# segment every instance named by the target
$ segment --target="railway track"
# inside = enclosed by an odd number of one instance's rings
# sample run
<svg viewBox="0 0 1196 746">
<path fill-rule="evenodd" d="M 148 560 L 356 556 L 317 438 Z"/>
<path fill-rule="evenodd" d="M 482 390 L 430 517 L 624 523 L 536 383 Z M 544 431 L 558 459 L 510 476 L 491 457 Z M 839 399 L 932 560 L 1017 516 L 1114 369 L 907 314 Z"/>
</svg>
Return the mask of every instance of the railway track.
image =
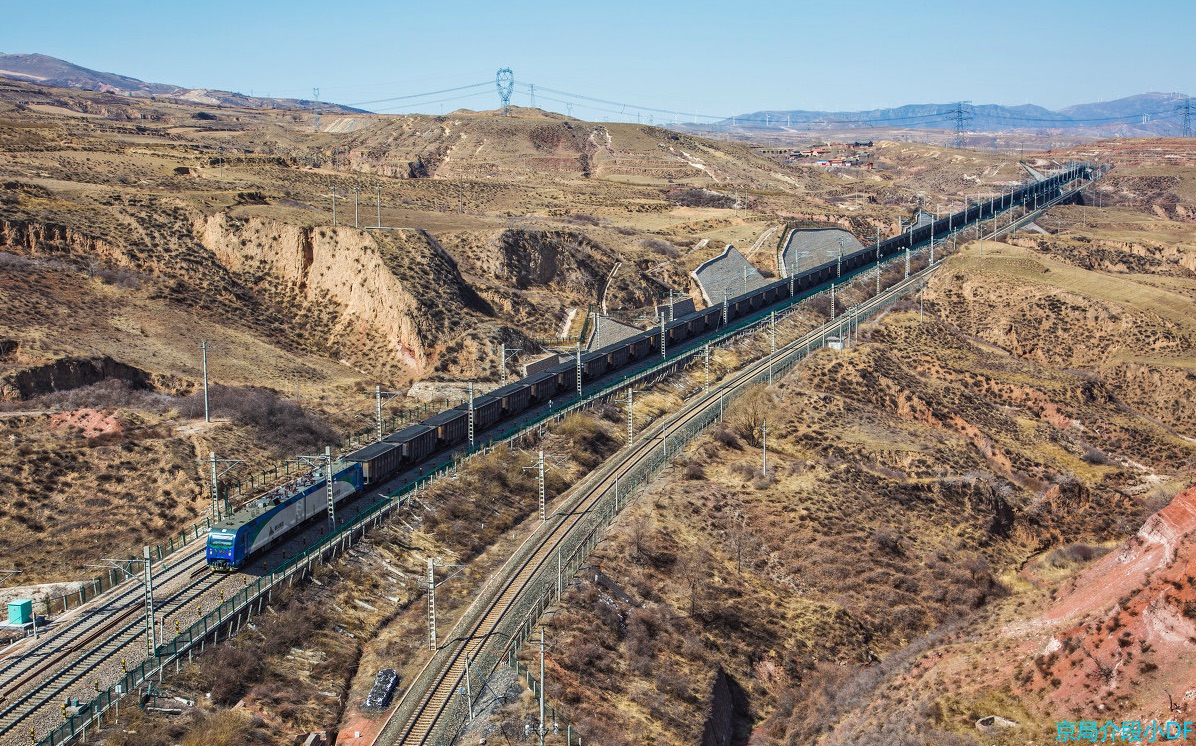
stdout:
<svg viewBox="0 0 1196 746">
<path fill-rule="evenodd" d="M 130 610 L 142 611 L 144 602 L 143 593 L 138 582 L 130 582 L 120 586 L 117 594 L 101 603 L 81 609 L 70 615 L 70 620 L 61 626 L 51 627 L 42 632 L 41 639 L 30 647 L 18 649 L 0 657 L 0 663 L 5 667 L 0 673 L 0 706 L 27 677 L 31 669 L 45 670 L 47 660 L 61 660 L 62 655 L 77 651 L 89 640 L 94 638 L 98 629 L 115 624 L 113 615 L 124 615 Z M 160 587 L 167 587 L 189 571 L 194 575 L 194 569 L 201 558 L 201 553 L 197 551 L 186 555 L 179 555 L 175 561 L 166 562 L 167 569 L 155 576 L 155 583 Z"/>
<path fill-rule="evenodd" d="M 685 430 L 726 396 L 760 375 L 779 356 L 785 356 L 810 340 L 809 335 L 778 349 L 775 355 L 753 362 L 712 390 L 700 393 L 680 411 L 647 432 L 638 443 L 581 483 L 562 499 L 559 511 L 527 540 L 500 571 L 489 580 L 450 635 L 450 642 L 434 654 L 403 699 L 414 706 L 412 715 L 399 721 L 392 715 L 377 743 L 431 744 L 452 697 L 471 664 L 496 639 L 502 639 L 500 630 L 554 557 L 592 518 L 597 504 L 622 475 L 643 466 L 652 456 L 655 442 Z M 131 652 L 141 638 L 143 601 L 141 587 L 133 581 L 113 597 L 90 609 L 82 609 L 46 640 L 0 659 L 9 664 L 0 675 L 0 746 L 15 742 L 13 730 L 18 724 L 45 719 L 46 709 L 64 694 L 81 695 L 80 686 L 126 649 L 139 662 L 146 651 Z M 182 611 L 188 604 L 214 590 L 227 576 L 212 576 L 204 567 L 201 545 L 191 552 L 177 557 L 161 575 L 155 575 L 155 585 L 164 591 L 171 583 L 183 585 L 157 604 L 162 619 Z M 908 279 L 859 307 L 859 314 L 923 277 L 925 272 Z M 396 714 L 405 710 L 401 702 Z"/>
<path fill-rule="evenodd" d="M 558 550 L 584 525 L 608 490 L 615 487 L 620 476 L 632 472 L 652 458 L 656 443 L 686 429 L 725 401 L 724 396 L 752 382 L 768 371 L 769 356 L 745 367 L 717 386 L 701 394 L 668 420 L 653 427 L 634 445 L 566 495 L 554 516 L 557 522 L 535 532 L 483 589 L 452 631 L 448 643 L 435 653 L 403 698 L 418 698 L 413 708 L 401 703 L 374 743 L 381 745 L 425 746 L 434 742 L 444 714 L 472 662 L 495 640 L 506 644 L 501 628 L 540 573 L 552 569 L 559 560 Z M 867 313 L 890 298 L 903 293 L 925 278 L 922 274 L 903 281 L 883 295 L 862 304 L 855 313 Z M 843 322 L 839 320 L 778 349 L 774 360 L 794 352 Z M 411 714 L 400 723 L 396 716 L 410 708 Z"/>
<path fill-rule="evenodd" d="M 89 676 L 99 674 L 96 678 L 109 678 L 100 669 L 114 660 L 123 651 L 130 662 L 139 662 L 147 653 L 137 645 L 144 645 L 144 601 L 140 584 L 133 583 L 115 596 L 76 619 L 41 644 L 8 659 L 14 663 L 6 668 L 0 680 L 0 743 L 11 742 L 13 729 L 26 721 L 47 721 L 47 707 L 54 708 L 49 719 L 59 716 L 56 708 L 65 695 L 79 695 Z M 170 563 L 164 572 L 155 576 L 156 586 L 165 589 L 176 586 L 154 604 L 162 620 L 181 611 L 215 587 L 223 579 L 212 575 L 203 564 L 203 553 L 198 551 Z M 204 572 L 197 576 L 196 565 Z"/>
</svg>

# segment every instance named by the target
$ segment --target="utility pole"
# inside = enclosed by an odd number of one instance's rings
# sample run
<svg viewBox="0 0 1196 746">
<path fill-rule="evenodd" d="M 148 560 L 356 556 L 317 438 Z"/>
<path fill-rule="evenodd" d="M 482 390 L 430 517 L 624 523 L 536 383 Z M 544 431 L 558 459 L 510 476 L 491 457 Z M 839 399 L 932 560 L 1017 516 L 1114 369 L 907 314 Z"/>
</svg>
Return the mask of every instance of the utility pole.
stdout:
<svg viewBox="0 0 1196 746">
<path fill-rule="evenodd" d="M 775 325 L 776 323 L 776 311 L 770 312 L 769 334 L 770 340 L 770 349 L 768 375 L 769 385 L 773 385 L 773 358 L 775 357 L 776 347 Z"/>
<path fill-rule="evenodd" d="M 354 215 L 355 219 L 354 224 L 354 228 L 359 228 L 359 200 L 360 186 L 354 186 Z"/>
<path fill-rule="evenodd" d="M 427 561 L 428 605 L 428 622 L 429 626 L 428 631 L 429 646 L 434 652 L 437 648 L 436 615 L 435 604 L 435 560 L 429 557 Z"/>
<path fill-rule="evenodd" d="M 835 318 L 835 284 L 831 283 L 830 291 L 831 295 L 830 306 L 830 318 L 833 319 Z"/>
<path fill-rule="evenodd" d="M 538 453 L 537 461 L 533 465 L 523 467 L 524 470 L 535 469 L 537 472 L 537 483 L 539 503 L 539 514 L 542 522 L 546 521 L 546 515 L 545 462 L 544 452 L 541 448 Z"/>
<path fill-rule="evenodd" d="M 318 468 L 323 466 L 325 474 L 327 503 L 326 507 L 329 523 L 332 528 L 336 527 L 335 512 L 335 486 L 333 470 L 333 460 L 330 446 L 326 446 L 324 455 L 308 456 L 302 455 L 291 460 Z"/>
<path fill-rule="evenodd" d="M 728 288 L 724 288 L 724 295 L 722 315 L 722 321 L 723 327 L 727 325 L 728 321 L 729 301 Z"/>
<path fill-rule="evenodd" d="M 767 421 L 765 417 L 762 423 L 762 474 L 766 476 L 768 472 L 767 451 Z"/>
<path fill-rule="evenodd" d="M 516 357 L 517 353 L 521 352 L 521 348 L 516 348 L 506 349 L 505 342 L 500 344 L 500 380 L 504 385 L 508 379 L 507 368 L 507 361 Z"/>
<path fill-rule="evenodd" d="M 243 461 L 234 459 L 218 459 L 215 453 L 211 451 L 209 459 L 203 460 L 210 464 L 211 470 L 211 483 L 212 487 L 211 496 L 211 522 L 214 524 L 218 522 L 220 518 L 219 499 L 219 479 L 238 464 L 244 463 Z M 223 471 L 218 471 L 218 464 L 229 464 Z"/>
<path fill-rule="evenodd" d="M 627 393 L 627 446 L 630 448 L 634 440 L 634 433 L 633 392 L 631 388 L 628 388 Z"/>
<path fill-rule="evenodd" d="M 376 186 L 377 198 L 377 227 L 380 228 L 382 227 L 381 220 L 381 203 L 380 199 L 381 193 L 381 188 L 380 184 Z"/>
<path fill-rule="evenodd" d="M 539 714 L 539 726 L 538 730 L 539 740 L 539 746 L 544 746 L 547 729 L 545 721 L 545 692 L 546 688 L 545 673 L 545 632 L 543 626 L 540 627 L 540 651 Z"/>
<path fill-rule="evenodd" d="M 146 627 L 146 639 L 148 655 L 152 657 L 156 653 L 157 634 L 153 594 L 153 579 L 151 553 L 151 547 L 147 545 L 143 549 L 143 559 L 123 559 L 103 558 L 100 564 L 89 564 L 85 566 L 114 570 L 130 578 L 136 578 L 143 584 Z M 139 577 L 129 570 L 129 564 L 142 564 L 142 571 Z M 35 632 L 36 630 L 36 615 L 35 617 Z"/>
<path fill-rule="evenodd" d="M 475 418 L 474 395 L 474 386 L 471 381 L 468 385 L 468 437 L 469 443 L 471 450 L 475 445 Z"/>
<path fill-rule="evenodd" d="M 662 359 L 667 359 L 666 342 L 666 321 L 663 311 L 660 315 L 660 346 Z"/>
<path fill-rule="evenodd" d="M 208 349 L 213 349 L 204 339 L 199 346 L 202 352 L 203 383 L 204 391 L 204 400 L 205 422 L 211 422 L 209 400 L 209 388 L 207 358 Z"/>
<path fill-rule="evenodd" d="M 335 187 L 331 190 L 332 206 L 332 224 L 335 228 L 337 224 L 336 213 L 336 202 L 337 192 Z"/>
<path fill-rule="evenodd" d="M 397 392 L 382 391 L 380 386 L 376 385 L 375 389 L 376 411 L 376 431 L 377 439 L 380 443 L 384 438 L 383 426 L 382 409 L 385 396 L 387 399 L 402 395 L 401 393 Z"/>
<path fill-rule="evenodd" d="M 579 399 L 583 396 L 582 379 L 583 370 L 582 366 L 581 347 L 580 342 L 575 345 L 576 359 L 575 367 L 576 377 L 576 388 Z"/>
<path fill-rule="evenodd" d="M 704 347 L 704 352 L 703 356 L 704 360 L 705 384 L 704 390 L 709 391 L 711 383 L 711 352 L 709 342 Z"/>
</svg>

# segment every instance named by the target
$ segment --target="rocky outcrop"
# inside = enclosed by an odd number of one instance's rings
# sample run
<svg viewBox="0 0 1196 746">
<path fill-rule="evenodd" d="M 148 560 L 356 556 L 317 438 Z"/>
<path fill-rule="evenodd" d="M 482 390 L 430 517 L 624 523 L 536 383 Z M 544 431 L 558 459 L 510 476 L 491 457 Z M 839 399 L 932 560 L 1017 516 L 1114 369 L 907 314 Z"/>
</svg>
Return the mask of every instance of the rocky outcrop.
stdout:
<svg viewBox="0 0 1196 746">
<path fill-rule="evenodd" d="M 235 273 L 271 275 L 286 284 L 298 295 L 311 302 L 331 301 L 339 307 L 338 333 L 380 335 L 386 342 L 390 352 L 415 372 L 422 372 L 428 365 L 428 349 L 419 332 L 416 319 L 420 312 L 419 303 L 387 266 L 373 238 L 363 231 L 346 228 L 310 228 L 257 218 L 240 221 L 223 214 L 198 219 L 194 230 L 203 245 L 213 252 L 221 263 Z"/>
<path fill-rule="evenodd" d="M 39 395 L 83 387 L 109 379 L 119 379 L 134 388 L 151 388 L 151 375 L 145 371 L 114 360 L 109 357 L 87 359 L 81 358 L 67 358 L 44 365 L 22 370 L 0 377 L 0 400 L 28 399 Z"/>
</svg>

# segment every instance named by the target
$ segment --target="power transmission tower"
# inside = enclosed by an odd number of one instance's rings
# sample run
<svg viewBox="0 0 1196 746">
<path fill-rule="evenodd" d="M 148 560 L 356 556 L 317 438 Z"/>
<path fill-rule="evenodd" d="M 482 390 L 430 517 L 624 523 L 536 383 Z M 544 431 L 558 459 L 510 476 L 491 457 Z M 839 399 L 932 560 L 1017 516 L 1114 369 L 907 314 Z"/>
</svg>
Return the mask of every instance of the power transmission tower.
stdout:
<svg viewBox="0 0 1196 746">
<path fill-rule="evenodd" d="M 313 87 L 314 113 L 314 131 L 318 132 L 320 127 L 320 117 L 321 113 L 319 105 L 319 87 Z"/>
<path fill-rule="evenodd" d="M 499 97 L 503 116 L 509 115 L 510 107 L 510 100 L 514 86 L 514 78 L 513 71 L 509 68 L 500 68 L 496 74 L 496 86 Z"/>
<path fill-rule="evenodd" d="M 529 84 L 530 102 L 530 108 L 536 108 L 535 97 L 535 84 Z"/>
<path fill-rule="evenodd" d="M 954 144 L 957 149 L 963 149 L 965 145 L 965 123 L 971 120 L 973 116 L 969 101 L 956 102 L 953 118 L 955 129 L 955 140 Z"/>
<path fill-rule="evenodd" d="M 1190 96 L 1177 106 L 1176 111 L 1182 115 L 1182 137 L 1192 137 L 1191 115 L 1192 103 Z"/>
</svg>

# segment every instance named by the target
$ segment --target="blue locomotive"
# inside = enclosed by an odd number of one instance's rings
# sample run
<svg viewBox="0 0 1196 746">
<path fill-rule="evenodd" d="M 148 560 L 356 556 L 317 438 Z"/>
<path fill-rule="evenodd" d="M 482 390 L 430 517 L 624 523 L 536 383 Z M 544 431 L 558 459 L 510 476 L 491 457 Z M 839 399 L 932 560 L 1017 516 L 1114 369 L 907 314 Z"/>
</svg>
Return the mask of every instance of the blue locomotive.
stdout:
<svg viewBox="0 0 1196 746">
<path fill-rule="evenodd" d="M 270 546 L 288 534 L 294 528 L 314 517 L 326 515 L 328 497 L 323 469 L 314 469 L 292 482 L 278 487 L 255 499 L 223 521 L 211 527 L 207 538 L 206 557 L 208 566 L 215 570 L 230 571 L 242 566 L 251 555 Z M 333 465 L 333 497 L 334 505 L 361 490 L 364 486 L 362 463 L 337 461 Z"/>
</svg>

